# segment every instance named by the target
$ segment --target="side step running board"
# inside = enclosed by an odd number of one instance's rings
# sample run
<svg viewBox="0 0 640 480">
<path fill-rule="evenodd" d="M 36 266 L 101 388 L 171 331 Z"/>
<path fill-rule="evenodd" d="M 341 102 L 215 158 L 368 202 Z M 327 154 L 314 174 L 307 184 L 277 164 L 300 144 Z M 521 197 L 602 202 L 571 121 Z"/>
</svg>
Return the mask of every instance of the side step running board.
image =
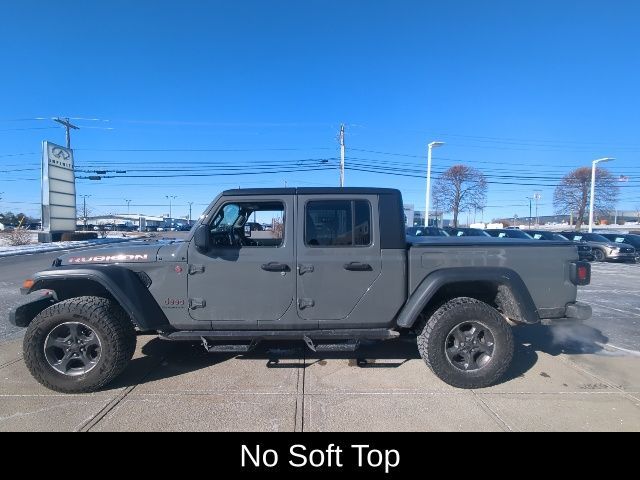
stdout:
<svg viewBox="0 0 640 480">
<path fill-rule="evenodd" d="M 210 353 L 237 353 L 237 354 L 250 352 L 255 349 L 259 342 L 258 340 L 254 340 L 247 344 L 209 344 L 205 337 L 201 337 L 201 340 L 206 351 Z"/>
<path fill-rule="evenodd" d="M 245 342 L 267 340 L 303 340 L 307 337 L 319 342 L 325 340 L 329 343 L 335 343 L 336 340 L 353 341 L 365 339 L 374 340 L 387 340 L 399 337 L 399 332 L 387 329 L 334 329 L 332 330 L 283 330 L 221 331 L 214 330 L 202 331 L 180 331 L 162 334 L 159 338 L 172 341 L 199 341 L 204 338 L 209 341 L 230 342 Z"/>
<path fill-rule="evenodd" d="M 344 342 L 338 343 L 323 343 L 315 344 L 311 338 L 305 336 L 304 341 L 308 348 L 314 352 L 354 352 L 359 348 L 360 344 L 360 340 L 348 340 Z"/>
</svg>

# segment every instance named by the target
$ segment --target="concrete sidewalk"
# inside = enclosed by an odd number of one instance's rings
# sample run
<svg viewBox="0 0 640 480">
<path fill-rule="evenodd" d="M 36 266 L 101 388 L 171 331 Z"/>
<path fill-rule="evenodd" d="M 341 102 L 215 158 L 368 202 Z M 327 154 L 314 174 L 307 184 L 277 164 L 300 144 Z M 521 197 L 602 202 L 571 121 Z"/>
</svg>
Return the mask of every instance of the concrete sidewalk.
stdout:
<svg viewBox="0 0 640 480">
<path fill-rule="evenodd" d="M 68 431 L 157 430 L 308 431 L 363 431 L 367 430 L 472 431 L 640 431 L 640 358 L 603 351 L 595 353 L 562 352 L 545 339 L 552 338 L 547 327 L 537 326 L 516 331 L 517 343 L 516 361 L 505 382 L 492 388 L 475 391 L 457 390 L 439 381 L 419 359 L 414 343 L 408 339 L 363 347 L 357 354 L 317 357 L 297 343 L 278 343 L 247 356 L 237 357 L 206 354 L 200 345 L 164 342 L 153 337 L 140 337 L 135 359 L 122 377 L 108 389 L 93 395 L 60 395 L 43 388 L 31 378 L 21 358 L 21 342 L 0 344 L 0 431 L 64 430 Z"/>
</svg>

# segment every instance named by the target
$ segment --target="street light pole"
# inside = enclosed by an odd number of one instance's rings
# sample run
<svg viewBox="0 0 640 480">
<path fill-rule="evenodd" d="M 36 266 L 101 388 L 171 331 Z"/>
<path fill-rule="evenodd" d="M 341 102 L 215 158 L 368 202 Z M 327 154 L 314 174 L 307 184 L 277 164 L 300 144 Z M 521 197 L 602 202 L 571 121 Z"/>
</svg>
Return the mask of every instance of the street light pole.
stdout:
<svg viewBox="0 0 640 480">
<path fill-rule="evenodd" d="M 177 197 L 178 196 L 174 196 L 166 195 L 168 196 L 164 196 L 169 200 L 169 220 L 173 219 L 172 218 L 172 199 L 176 199 Z"/>
<path fill-rule="evenodd" d="M 340 146 L 340 187 L 344 187 L 345 169 L 345 127 L 342 123 L 339 136 Z"/>
<path fill-rule="evenodd" d="M 536 226 L 539 226 L 540 224 L 539 211 L 539 203 L 542 198 L 542 195 L 538 192 L 536 192 L 533 197 L 536 203 Z"/>
<path fill-rule="evenodd" d="M 133 201 L 129 199 L 125 199 L 125 201 L 127 204 L 127 213 L 129 216 L 130 212 L 130 203 Z"/>
<path fill-rule="evenodd" d="M 193 206 L 194 202 L 188 202 L 189 206 L 189 226 L 191 226 L 192 214 L 192 204 Z"/>
<path fill-rule="evenodd" d="M 594 222 L 595 200 L 595 191 L 596 177 L 597 165 L 600 163 L 610 162 L 616 159 L 607 157 L 595 160 L 592 163 L 591 193 L 590 203 L 589 226 L 589 233 L 593 233 Z"/>
<path fill-rule="evenodd" d="M 428 144 L 427 174 L 426 182 L 425 211 L 425 227 L 429 227 L 429 213 L 430 209 L 431 189 L 431 180 L 432 158 L 432 152 L 433 148 L 442 147 L 445 143 L 443 142 L 435 141 Z"/>
</svg>

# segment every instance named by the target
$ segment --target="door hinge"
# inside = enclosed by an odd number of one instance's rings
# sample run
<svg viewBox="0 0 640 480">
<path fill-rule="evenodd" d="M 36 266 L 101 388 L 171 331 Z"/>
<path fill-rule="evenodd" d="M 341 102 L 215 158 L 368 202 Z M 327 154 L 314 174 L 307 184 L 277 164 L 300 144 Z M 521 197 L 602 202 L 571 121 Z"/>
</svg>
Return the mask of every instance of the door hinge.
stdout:
<svg viewBox="0 0 640 480">
<path fill-rule="evenodd" d="M 303 275 L 306 273 L 313 273 L 314 271 L 314 266 L 312 265 L 304 265 L 300 264 L 302 265 L 298 265 L 298 271 L 299 275 Z"/>
<path fill-rule="evenodd" d="M 189 300 L 189 309 L 192 310 L 204 308 L 206 307 L 206 302 L 204 299 L 198 298 L 192 298 L 190 299 Z"/>
<path fill-rule="evenodd" d="M 203 265 L 190 264 L 188 270 L 189 275 L 199 274 L 200 273 L 204 273 L 205 271 L 205 266 Z"/>
<path fill-rule="evenodd" d="M 308 298 L 301 298 L 299 299 L 298 300 L 298 305 L 300 310 L 303 310 L 307 308 L 314 307 L 316 302 L 312 299 Z"/>
</svg>

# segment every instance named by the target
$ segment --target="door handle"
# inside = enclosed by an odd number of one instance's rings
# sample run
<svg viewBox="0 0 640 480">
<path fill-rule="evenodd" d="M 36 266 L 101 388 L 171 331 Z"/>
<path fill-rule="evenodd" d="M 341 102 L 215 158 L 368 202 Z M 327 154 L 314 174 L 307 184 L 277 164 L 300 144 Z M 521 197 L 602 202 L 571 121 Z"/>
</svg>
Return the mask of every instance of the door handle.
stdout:
<svg viewBox="0 0 640 480">
<path fill-rule="evenodd" d="M 306 273 L 313 273 L 314 271 L 314 265 L 304 265 L 300 264 L 302 265 L 298 265 L 298 271 L 299 275 L 303 275 Z"/>
<path fill-rule="evenodd" d="M 350 271 L 372 271 L 373 269 L 371 265 L 366 263 L 356 262 L 349 262 L 351 263 L 344 264 L 344 269 Z"/>
<path fill-rule="evenodd" d="M 271 263 L 264 264 L 260 267 L 264 270 L 270 272 L 288 272 L 290 271 L 290 267 L 286 264 L 284 264 L 276 262 L 269 262 Z"/>
</svg>

